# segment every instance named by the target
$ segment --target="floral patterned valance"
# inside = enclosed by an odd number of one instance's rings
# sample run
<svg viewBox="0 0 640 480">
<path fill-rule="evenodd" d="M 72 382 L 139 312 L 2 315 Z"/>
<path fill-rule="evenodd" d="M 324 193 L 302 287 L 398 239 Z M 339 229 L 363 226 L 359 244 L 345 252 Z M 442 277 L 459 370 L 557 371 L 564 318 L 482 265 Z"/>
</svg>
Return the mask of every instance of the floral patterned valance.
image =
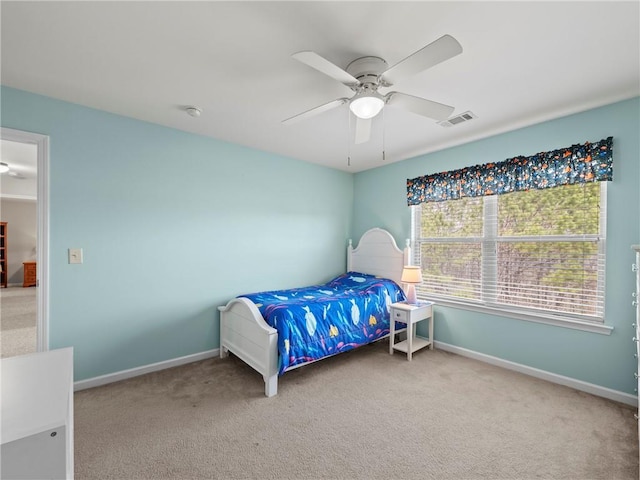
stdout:
<svg viewBox="0 0 640 480">
<path fill-rule="evenodd" d="M 421 203 L 435 202 L 461 198 L 493 195 L 525 190 L 550 188 L 562 185 L 612 180 L 612 136 L 595 143 L 586 143 L 548 152 L 542 152 L 529 157 L 519 156 L 500 162 L 474 166 L 452 171 L 419 177 L 407 180 L 407 205 L 417 205 Z"/>
</svg>

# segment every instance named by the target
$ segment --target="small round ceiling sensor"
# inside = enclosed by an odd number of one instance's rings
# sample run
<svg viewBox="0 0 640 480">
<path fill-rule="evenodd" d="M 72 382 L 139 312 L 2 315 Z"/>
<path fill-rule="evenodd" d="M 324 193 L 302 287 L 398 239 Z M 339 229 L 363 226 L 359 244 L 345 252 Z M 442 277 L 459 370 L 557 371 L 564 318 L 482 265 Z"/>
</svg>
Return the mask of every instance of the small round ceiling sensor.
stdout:
<svg viewBox="0 0 640 480">
<path fill-rule="evenodd" d="M 193 117 L 200 117 L 202 110 L 194 106 L 190 106 L 185 109 L 188 114 Z"/>
</svg>

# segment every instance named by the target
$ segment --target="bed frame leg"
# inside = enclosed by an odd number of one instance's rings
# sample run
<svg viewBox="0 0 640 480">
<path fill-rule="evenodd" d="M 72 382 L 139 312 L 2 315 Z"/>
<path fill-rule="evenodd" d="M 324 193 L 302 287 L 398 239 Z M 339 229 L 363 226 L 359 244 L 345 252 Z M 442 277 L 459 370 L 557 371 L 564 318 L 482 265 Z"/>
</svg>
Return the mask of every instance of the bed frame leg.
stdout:
<svg viewBox="0 0 640 480">
<path fill-rule="evenodd" d="M 277 393 L 277 383 L 278 379 L 277 374 L 276 374 L 269 377 L 265 377 L 265 394 L 267 397 L 271 397 L 276 395 Z"/>
<path fill-rule="evenodd" d="M 220 358 L 227 358 L 229 354 L 228 348 L 225 347 L 221 345 L 219 350 L 220 354 Z"/>
</svg>

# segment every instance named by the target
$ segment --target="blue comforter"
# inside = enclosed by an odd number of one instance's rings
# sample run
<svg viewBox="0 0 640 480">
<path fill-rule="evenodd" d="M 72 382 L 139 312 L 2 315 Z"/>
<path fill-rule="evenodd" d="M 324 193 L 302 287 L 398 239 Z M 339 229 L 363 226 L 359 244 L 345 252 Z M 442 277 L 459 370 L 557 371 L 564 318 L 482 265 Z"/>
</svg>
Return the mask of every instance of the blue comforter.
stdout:
<svg viewBox="0 0 640 480">
<path fill-rule="evenodd" d="M 278 331 L 278 347 L 280 355 L 279 374 L 299 364 L 315 360 L 349 350 L 376 340 L 388 334 L 390 330 L 390 303 L 406 300 L 404 293 L 396 283 L 390 280 L 356 272 L 349 272 L 337 277 L 325 284 L 286 290 L 273 291 L 242 295 L 255 303 L 266 322 Z"/>
</svg>

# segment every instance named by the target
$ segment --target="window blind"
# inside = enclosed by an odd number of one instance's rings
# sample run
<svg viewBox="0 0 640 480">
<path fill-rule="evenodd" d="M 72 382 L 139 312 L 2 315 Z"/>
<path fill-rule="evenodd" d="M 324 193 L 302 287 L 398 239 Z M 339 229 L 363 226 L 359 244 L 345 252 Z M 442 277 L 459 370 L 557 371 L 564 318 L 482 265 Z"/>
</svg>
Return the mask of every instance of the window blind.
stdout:
<svg viewBox="0 0 640 480">
<path fill-rule="evenodd" d="M 498 196 L 467 198 L 413 206 L 414 261 L 423 268 L 423 283 L 417 288 L 419 296 L 446 299 L 495 307 L 503 307 L 558 314 L 602 321 L 604 316 L 604 300 L 606 209 L 606 182 L 562 186 L 552 189 L 516 192 Z"/>
</svg>

